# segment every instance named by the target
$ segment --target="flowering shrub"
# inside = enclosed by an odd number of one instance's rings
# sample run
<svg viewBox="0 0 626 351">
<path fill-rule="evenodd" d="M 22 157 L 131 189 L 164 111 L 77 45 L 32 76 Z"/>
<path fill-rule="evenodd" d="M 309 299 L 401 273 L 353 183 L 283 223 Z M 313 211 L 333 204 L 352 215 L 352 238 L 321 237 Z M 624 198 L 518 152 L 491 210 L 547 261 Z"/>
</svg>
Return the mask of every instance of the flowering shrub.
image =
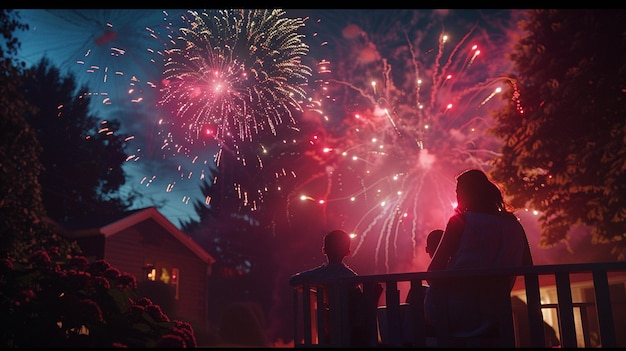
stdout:
<svg viewBox="0 0 626 351">
<path fill-rule="evenodd" d="M 3 313 L 0 323 L 0 348 L 52 347 L 197 347 L 194 331 L 189 323 L 171 319 L 147 298 L 138 295 L 135 276 L 121 272 L 103 259 L 91 263 L 84 257 L 78 255 L 66 261 L 52 254 L 59 261 L 53 261 L 48 251 L 41 250 L 34 253 L 26 262 L 15 262 L 6 258 L 0 262 L 0 303 Z"/>
</svg>

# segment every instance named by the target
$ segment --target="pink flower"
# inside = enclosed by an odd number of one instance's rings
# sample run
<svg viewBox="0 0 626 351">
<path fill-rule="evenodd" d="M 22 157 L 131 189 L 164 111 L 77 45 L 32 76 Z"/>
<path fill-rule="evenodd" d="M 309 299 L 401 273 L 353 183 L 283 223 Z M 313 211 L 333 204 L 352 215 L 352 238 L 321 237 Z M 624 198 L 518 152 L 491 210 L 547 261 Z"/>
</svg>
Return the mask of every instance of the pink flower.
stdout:
<svg viewBox="0 0 626 351">
<path fill-rule="evenodd" d="M 131 288 L 132 289 L 136 289 L 137 287 L 136 278 L 135 276 L 128 273 L 123 273 L 119 276 L 118 281 L 122 290 Z"/>
<path fill-rule="evenodd" d="M 119 270 L 118 269 L 113 267 L 110 267 L 104 271 L 103 276 L 104 276 L 109 279 L 118 279 L 120 276 L 121 275 Z"/>
<path fill-rule="evenodd" d="M 146 306 L 145 309 L 148 314 L 157 322 L 169 322 L 170 320 L 168 316 L 163 313 L 159 305 L 157 305 L 151 304 L 153 305 Z"/>
<path fill-rule="evenodd" d="M 93 283 L 95 287 L 100 287 L 106 289 L 110 289 L 111 287 L 109 280 L 104 277 L 100 276 L 97 276 L 93 278 Z"/>
<path fill-rule="evenodd" d="M 51 263 L 51 259 L 47 251 L 42 250 L 38 250 L 31 255 L 28 261 L 36 267 L 48 267 Z"/>
<path fill-rule="evenodd" d="M 85 269 L 89 266 L 89 261 L 83 256 L 75 256 L 70 259 L 70 260 L 68 264 L 70 267 L 75 267 L 80 270 L 84 270 Z"/>
<path fill-rule="evenodd" d="M 111 267 L 111 265 L 105 260 L 101 259 L 91 263 L 91 264 L 88 269 L 89 272 L 94 275 L 100 275 L 104 274 L 105 271 Z"/>
<path fill-rule="evenodd" d="M 183 338 L 177 335 L 171 334 L 166 334 L 168 335 L 163 335 L 158 341 L 156 347 L 161 348 L 186 348 L 186 344 Z"/>
<path fill-rule="evenodd" d="M 12 261 L 8 259 L 3 259 L 1 260 L 0 261 L 0 271 L 4 273 L 8 272 L 14 269 L 14 265 Z"/>
</svg>

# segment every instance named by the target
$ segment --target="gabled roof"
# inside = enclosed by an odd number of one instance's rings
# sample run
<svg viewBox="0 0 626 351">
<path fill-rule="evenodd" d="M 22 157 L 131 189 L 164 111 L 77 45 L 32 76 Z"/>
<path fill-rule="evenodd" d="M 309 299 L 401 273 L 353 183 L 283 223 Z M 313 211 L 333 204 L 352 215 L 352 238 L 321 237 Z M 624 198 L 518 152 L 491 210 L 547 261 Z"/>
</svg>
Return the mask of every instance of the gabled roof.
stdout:
<svg viewBox="0 0 626 351">
<path fill-rule="evenodd" d="M 146 220 L 151 219 L 155 221 L 165 229 L 170 234 L 205 262 L 211 264 L 216 260 L 200 246 L 190 237 L 179 229 L 154 207 L 147 207 L 147 208 L 128 211 L 122 215 L 113 217 L 105 218 L 91 219 L 83 223 L 71 225 L 64 225 L 66 231 L 71 232 L 70 236 L 75 238 L 89 236 L 99 234 L 103 234 L 106 238 Z"/>
</svg>

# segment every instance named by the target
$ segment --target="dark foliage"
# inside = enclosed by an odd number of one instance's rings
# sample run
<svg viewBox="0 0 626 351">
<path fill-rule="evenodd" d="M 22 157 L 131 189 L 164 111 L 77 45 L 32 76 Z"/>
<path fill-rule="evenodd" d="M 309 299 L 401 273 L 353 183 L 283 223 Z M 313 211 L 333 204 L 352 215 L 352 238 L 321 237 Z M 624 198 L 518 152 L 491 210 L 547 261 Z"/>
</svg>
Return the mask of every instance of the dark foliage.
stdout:
<svg viewBox="0 0 626 351">
<path fill-rule="evenodd" d="M 624 88 L 626 84 L 626 39 L 625 10 L 540 9 L 527 11 L 525 19 L 519 25 L 526 31 L 511 56 L 518 74 L 512 81 L 516 85 L 507 93 L 508 105 L 494 115 L 499 123 L 492 131 L 506 142 L 490 176 L 504 186 L 505 193 L 511 195 L 509 202 L 516 207 L 527 207 L 540 212 L 541 246 L 551 247 L 561 242 L 567 242 L 572 226 L 587 226 L 591 228 L 592 242 L 602 244 L 613 243 L 615 258 L 623 260 L 626 253 L 626 162 L 626 109 Z"/>
<path fill-rule="evenodd" d="M 82 93 L 86 88 L 77 89 L 73 75 L 63 76 L 45 57 L 37 65 L 26 70 L 23 77 L 25 96 L 31 105 L 36 106 L 36 112 L 26 113 L 26 119 L 36 133 L 42 147 L 41 161 L 44 167 L 41 173 L 40 181 L 42 189 L 42 197 L 48 216 L 60 222 L 64 222 L 96 213 L 103 214 L 113 214 L 121 212 L 129 207 L 132 199 L 123 199 L 115 193 L 125 182 L 125 174 L 122 167 L 126 159 L 125 146 L 125 136 L 118 134 L 120 123 L 116 120 L 99 120 L 89 112 L 90 97 Z"/>
<path fill-rule="evenodd" d="M 135 277 L 120 271 L 103 260 L 89 262 L 84 256 L 76 256 L 67 260 L 56 251 L 36 251 L 26 262 L 16 262 L 6 259 L 2 261 L 0 285 L 0 301 L 4 314 L 0 331 L 0 347 L 7 348 L 47 347 L 153 347 L 171 345 L 171 339 L 177 340 L 179 347 L 197 347 L 193 328 L 188 323 L 170 319 L 161 309 L 149 299 L 138 294 Z"/>
<path fill-rule="evenodd" d="M 39 178 L 43 168 L 40 162 L 41 147 L 35 132 L 24 118 L 25 114 L 34 112 L 34 108 L 28 103 L 23 93 L 23 83 L 20 71 L 24 64 L 12 59 L 20 45 L 13 35 L 14 30 L 25 30 L 27 26 L 19 23 L 19 14 L 3 8 L 0 12 L 0 26 L 5 42 L 5 46 L 0 45 L 0 127 L 0 223 L 0 257 L 18 259 L 26 257 L 34 250 L 44 247 L 58 247 L 65 253 L 77 249 L 54 233 L 44 219 L 46 212 L 42 202 Z"/>
</svg>

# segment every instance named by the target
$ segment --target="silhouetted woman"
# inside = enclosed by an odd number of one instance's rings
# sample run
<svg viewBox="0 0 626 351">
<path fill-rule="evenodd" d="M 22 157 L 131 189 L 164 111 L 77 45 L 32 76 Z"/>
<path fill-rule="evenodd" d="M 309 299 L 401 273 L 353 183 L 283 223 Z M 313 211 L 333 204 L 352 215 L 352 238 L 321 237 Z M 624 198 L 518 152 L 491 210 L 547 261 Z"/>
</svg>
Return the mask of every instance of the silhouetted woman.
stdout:
<svg viewBox="0 0 626 351">
<path fill-rule="evenodd" d="M 506 208 L 500 188 L 488 179 L 485 173 L 472 168 L 458 175 L 456 192 L 458 205 L 454 214 L 448 221 L 444 234 L 427 271 L 470 269 L 525 266 L 533 264 L 528 242 L 524 229 L 516 216 Z M 502 301 L 502 292 L 508 288 L 509 295 L 515 280 L 514 276 L 500 279 L 494 277 L 482 278 L 456 278 L 446 281 L 437 280 L 429 282 L 431 286 L 425 299 L 425 311 L 427 320 L 437 328 L 448 328 L 445 332 L 454 337 L 498 336 L 498 301 Z M 436 325 L 436 316 L 448 310 L 448 326 Z"/>
</svg>

